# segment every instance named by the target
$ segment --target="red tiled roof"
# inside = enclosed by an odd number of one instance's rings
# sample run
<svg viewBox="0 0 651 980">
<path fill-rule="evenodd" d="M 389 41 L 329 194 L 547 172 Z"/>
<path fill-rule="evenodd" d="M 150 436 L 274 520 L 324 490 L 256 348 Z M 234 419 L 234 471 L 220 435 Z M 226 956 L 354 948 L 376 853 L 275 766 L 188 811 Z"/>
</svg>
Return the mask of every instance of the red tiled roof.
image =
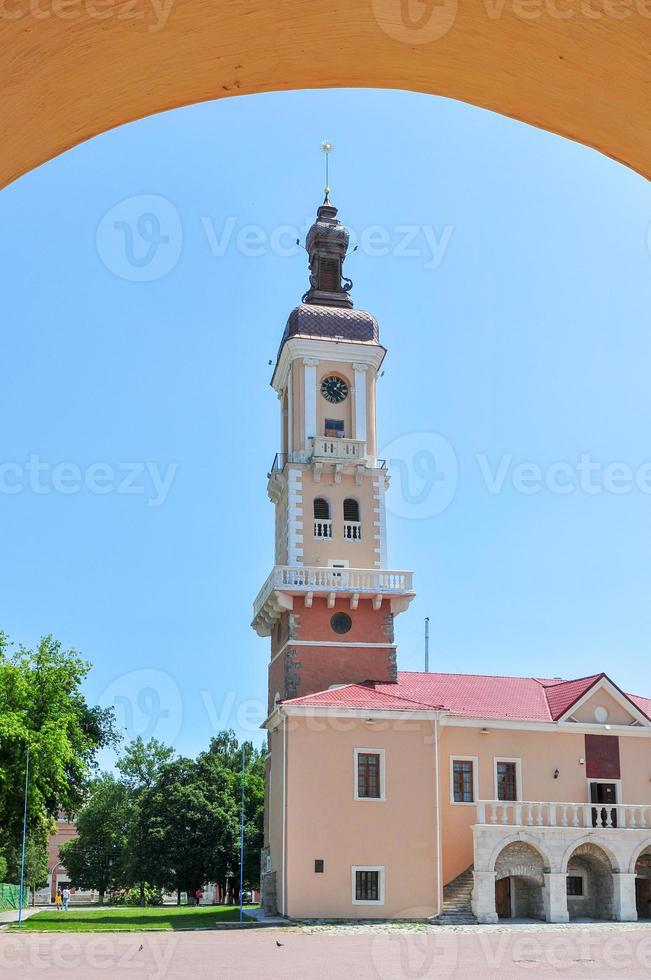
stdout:
<svg viewBox="0 0 651 980">
<path fill-rule="evenodd" d="M 438 706 L 427 703 L 421 703 L 398 694 L 395 690 L 389 693 L 379 690 L 379 685 L 375 687 L 369 685 L 351 684 L 319 692 L 299 698 L 283 701 L 284 705 L 348 707 L 355 708 L 371 708 L 389 710 L 428 710 Z M 386 685 L 396 690 L 398 685 Z"/>
<path fill-rule="evenodd" d="M 576 703 L 597 681 L 607 675 L 601 673 L 569 681 L 559 681 L 547 687 L 545 691 L 552 718 L 556 720 L 562 717 L 572 705 Z"/>
<path fill-rule="evenodd" d="M 443 709 L 456 716 L 475 718 L 548 722 L 558 720 L 587 692 L 606 675 L 601 673 L 573 680 L 465 674 L 449 674 L 400 671 L 396 683 L 352 684 L 283 702 L 285 704 L 305 706 L 322 706 L 400 710 Z M 651 700 L 633 695 L 624 695 L 646 715 L 651 718 Z"/>
<path fill-rule="evenodd" d="M 647 718 L 651 719 L 651 699 L 640 696 L 629 694 L 626 695 Z"/>
</svg>

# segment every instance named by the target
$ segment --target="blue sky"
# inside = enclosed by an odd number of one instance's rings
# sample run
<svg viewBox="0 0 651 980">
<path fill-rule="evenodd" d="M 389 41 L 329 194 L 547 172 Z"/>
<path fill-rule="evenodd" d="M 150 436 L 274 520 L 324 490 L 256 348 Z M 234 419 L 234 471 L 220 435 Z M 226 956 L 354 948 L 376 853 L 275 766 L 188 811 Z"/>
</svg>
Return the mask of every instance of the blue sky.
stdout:
<svg viewBox="0 0 651 980">
<path fill-rule="evenodd" d="M 418 597 L 396 624 L 401 667 L 421 669 L 423 618 L 430 615 L 432 669 L 574 677 L 604 669 L 625 689 L 650 696 L 651 462 L 649 185 L 642 178 L 590 149 L 463 104 L 409 93 L 361 91 L 284 93 L 220 101 L 166 113 L 104 134 L 31 172 L 1 193 L 3 292 L 0 485 L 0 625 L 14 640 L 31 644 L 48 631 L 93 661 L 87 695 L 115 705 L 126 736 L 154 734 L 188 753 L 200 750 L 221 726 L 258 739 L 259 703 L 265 702 L 267 645 L 249 629 L 251 603 L 272 565 L 273 510 L 266 498 L 266 473 L 277 448 L 277 401 L 267 382 L 284 322 L 307 285 L 305 253 L 290 244 L 312 219 L 323 185 L 321 139 L 333 140 L 331 196 L 361 245 L 348 262 L 355 304 L 376 314 L 388 353 L 379 387 L 379 440 L 395 474 L 389 500 L 389 556 L 392 567 L 415 569 Z"/>
</svg>

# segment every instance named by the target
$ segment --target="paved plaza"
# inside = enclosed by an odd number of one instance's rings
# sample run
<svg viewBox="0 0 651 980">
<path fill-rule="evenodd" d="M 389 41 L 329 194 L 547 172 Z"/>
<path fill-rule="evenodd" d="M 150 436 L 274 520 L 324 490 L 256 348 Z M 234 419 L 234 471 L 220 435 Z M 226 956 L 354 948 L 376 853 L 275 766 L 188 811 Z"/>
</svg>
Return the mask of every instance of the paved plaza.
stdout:
<svg viewBox="0 0 651 980">
<path fill-rule="evenodd" d="M 244 977 L 265 980 L 387 980 L 446 980 L 565 977 L 640 980 L 651 973 L 651 925 L 606 924 L 561 926 L 528 924 L 478 927 L 319 927 L 155 934 L 22 934 L 0 931 L 0 975 L 17 980 L 36 980 L 56 974 L 103 980 L 240 980 Z"/>
</svg>

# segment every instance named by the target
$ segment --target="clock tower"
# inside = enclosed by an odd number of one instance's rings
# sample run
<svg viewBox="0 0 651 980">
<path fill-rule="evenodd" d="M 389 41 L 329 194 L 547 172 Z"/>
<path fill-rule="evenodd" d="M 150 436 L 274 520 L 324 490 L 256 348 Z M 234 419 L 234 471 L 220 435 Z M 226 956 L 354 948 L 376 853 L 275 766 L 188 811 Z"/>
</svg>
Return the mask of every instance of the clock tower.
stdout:
<svg viewBox="0 0 651 980">
<path fill-rule="evenodd" d="M 260 636 L 270 636 L 269 709 L 277 702 L 348 683 L 369 681 L 390 682 L 397 680 L 393 620 L 413 599 L 411 572 L 390 569 L 387 557 L 385 502 L 388 478 L 385 462 L 377 457 L 376 414 L 376 381 L 386 350 L 380 343 L 377 321 L 370 313 L 354 309 L 350 293 L 352 283 L 342 271 L 350 239 L 327 195 L 306 238 L 310 275 L 309 288 L 289 317 L 282 337 L 271 383 L 279 398 L 280 446 L 269 475 L 268 494 L 275 506 L 275 560 L 271 572 L 255 600 L 252 626 Z"/>
</svg>

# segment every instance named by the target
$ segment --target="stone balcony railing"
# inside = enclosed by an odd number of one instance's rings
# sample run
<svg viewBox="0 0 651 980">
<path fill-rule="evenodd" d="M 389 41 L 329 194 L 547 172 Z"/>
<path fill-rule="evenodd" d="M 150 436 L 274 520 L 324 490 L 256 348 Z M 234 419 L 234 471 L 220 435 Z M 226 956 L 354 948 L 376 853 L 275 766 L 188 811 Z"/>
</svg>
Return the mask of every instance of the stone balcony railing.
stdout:
<svg viewBox="0 0 651 980">
<path fill-rule="evenodd" d="M 335 437 L 314 437 L 311 442 L 313 458 L 339 461 L 355 462 L 364 460 L 366 454 L 366 441 Z"/>
<path fill-rule="evenodd" d="M 364 465 L 376 468 L 386 468 L 386 461 L 373 458 L 367 455 L 367 445 L 365 441 L 334 437 L 315 437 L 310 439 L 307 450 L 300 450 L 289 453 L 277 453 L 274 458 L 269 475 L 282 472 L 288 463 L 329 462 L 339 464 L 355 464 Z"/>
<path fill-rule="evenodd" d="M 261 635 L 268 635 L 274 623 L 280 616 L 282 611 L 293 607 L 293 596 L 303 596 L 306 604 L 311 603 L 314 596 L 326 596 L 333 605 L 338 593 L 351 597 L 351 602 L 357 602 L 361 596 L 370 596 L 378 608 L 383 598 L 406 598 L 406 605 L 413 597 L 413 572 L 382 569 L 337 568 L 326 566 L 275 566 L 254 601 L 252 626 Z"/>
<path fill-rule="evenodd" d="M 487 800 L 476 802 L 477 824 L 496 827 L 554 828 L 617 829 L 651 829 L 651 805 L 637 804 L 608 804 Z"/>
</svg>

